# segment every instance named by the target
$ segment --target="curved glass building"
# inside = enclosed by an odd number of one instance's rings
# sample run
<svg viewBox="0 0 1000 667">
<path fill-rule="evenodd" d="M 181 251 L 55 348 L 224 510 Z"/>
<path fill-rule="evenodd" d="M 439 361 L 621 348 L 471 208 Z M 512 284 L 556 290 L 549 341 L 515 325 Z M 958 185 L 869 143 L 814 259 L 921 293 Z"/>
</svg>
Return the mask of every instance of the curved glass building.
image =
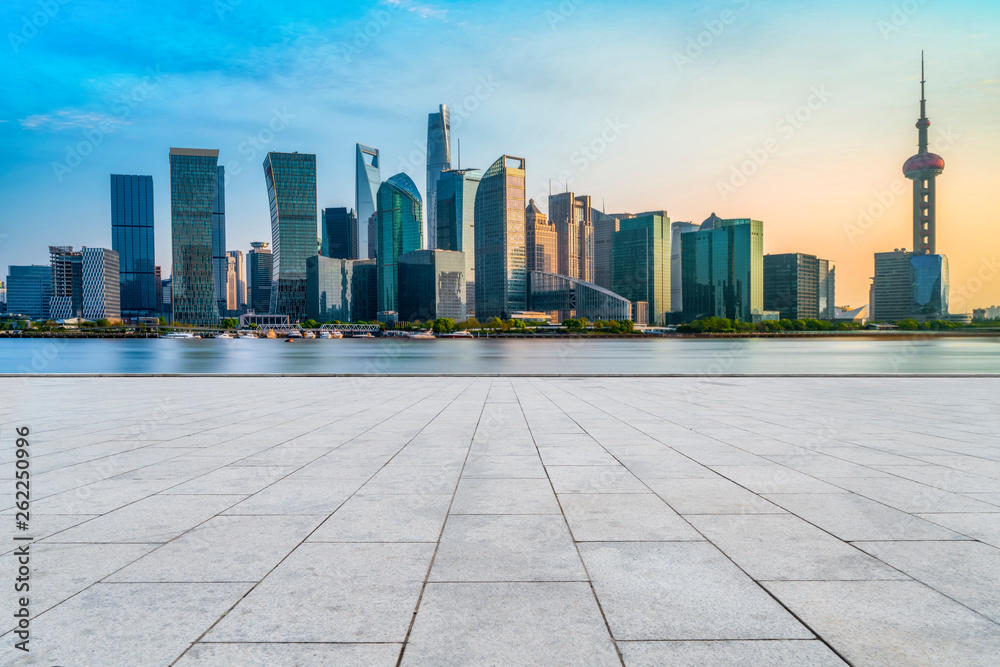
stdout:
<svg viewBox="0 0 1000 667">
<path fill-rule="evenodd" d="M 632 304 L 628 299 L 596 284 L 562 275 L 530 271 L 528 275 L 528 309 L 532 311 L 545 312 L 556 311 L 573 313 L 575 317 L 587 319 L 591 321 L 606 320 L 632 320 Z"/>
<path fill-rule="evenodd" d="M 381 182 L 379 155 L 379 150 L 359 143 L 356 147 L 356 193 L 357 259 L 373 258 L 376 250 L 376 241 L 373 234 L 374 227 L 373 222 L 376 211 L 376 198 Z"/>
<path fill-rule="evenodd" d="M 428 123 L 427 150 L 426 210 L 427 216 L 425 234 L 428 249 L 444 248 L 439 245 L 437 222 L 437 192 L 439 180 L 443 172 L 451 169 L 450 130 L 450 112 L 447 105 L 441 104 L 438 112 L 429 114 Z"/>
<path fill-rule="evenodd" d="M 511 313 L 527 310 L 526 276 L 525 175 L 525 159 L 504 155 L 484 173 L 476 195 L 475 216 L 476 317 L 481 320 L 495 318 L 510 319 Z"/>
<path fill-rule="evenodd" d="M 422 249 L 423 239 L 422 229 L 423 215 L 423 202 L 416 186 L 408 175 L 400 173 L 388 179 L 379 189 L 377 195 L 377 226 L 378 308 L 379 313 L 398 312 L 398 257 L 402 254 Z"/>
<path fill-rule="evenodd" d="M 466 286 L 465 302 L 467 315 L 475 315 L 475 201 L 482 176 L 481 170 L 472 170 L 452 170 L 441 173 L 437 185 L 437 219 L 438 249 L 463 253 L 465 265 L 464 273 Z"/>
</svg>

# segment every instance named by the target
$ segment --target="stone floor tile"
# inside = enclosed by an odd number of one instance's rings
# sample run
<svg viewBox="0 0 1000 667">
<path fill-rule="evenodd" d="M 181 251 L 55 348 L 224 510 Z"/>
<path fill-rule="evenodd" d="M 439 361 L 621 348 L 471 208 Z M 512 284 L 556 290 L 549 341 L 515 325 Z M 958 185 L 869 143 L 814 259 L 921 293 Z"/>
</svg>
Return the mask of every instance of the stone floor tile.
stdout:
<svg viewBox="0 0 1000 667">
<path fill-rule="evenodd" d="M 819 640 L 787 640 L 745 641 L 732 640 L 728 641 L 677 641 L 647 642 L 631 641 L 618 643 L 626 667 L 762 667 L 842 667 L 847 664 Z"/>
<path fill-rule="evenodd" d="M 561 466 L 547 465 L 546 468 L 556 493 L 562 494 L 577 493 L 591 494 L 596 493 L 650 493 L 649 489 L 624 466 L 616 464 L 612 466 Z"/>
<path fill-rule="evenodd" d="M 223 665 L 265 665 L 273 667 L 395 667 L 402 647 L 401 643 L 367 644 L 348 643 L 338 644 L 304 643 L 197 643 L 189 649 L 177 663 L 177 667 L 217 667 Z"/>
<path fill-rule="evenodd" d="M 559 500 L 574 538 L 577 542 L 592 541 L 610 541 L 614 542 L 699 540 L 703 539 L 689 524 L 653 493 L 645 494 L 561 494 Z"/>
<path fill-rule="evenodd" d="M 583 582 L 546 583 L 432 583 L 427 586 L 402 662 L 406 666 L 435 665 L 483 665 L 525 666 L 544 665 L 573 667 L 583 665 L 594 667 L 620 665 L 615 648 L 589 585 Z"/>
<path fill-rule="evenodd" d="M 674 510 L 683 515 L 692 514 L 719 514 L 784 513 L 783 509 L 761 497 L 726 479 L 677 479 L 648 481 L 650 488 L 668 503 Z"/>
<path fill-rule="evenodd" d="M 439 494 L 411 495 L 395 494 L 370 494 L 359 492 L 353 496 L 316 530 L 309 538 L 309 542 L 436 542 L 440 536 L 451 501 L 451 496 Z"/>
<path fill-rule="evenodd" d="M 713 546 L 703 542 L 668 542 L 664 543 L 580 543 L 581 553 L 614 636 L 617 640 L 746 639 L 812 639 L 813 635 Z"/>
<path fill-rule="evenodd" d="M 459 484 L 451 510 L 451 514 L 560 514 L 560 509 L 548 479 L 469 479 L 463 477 Z"/>
</svg>

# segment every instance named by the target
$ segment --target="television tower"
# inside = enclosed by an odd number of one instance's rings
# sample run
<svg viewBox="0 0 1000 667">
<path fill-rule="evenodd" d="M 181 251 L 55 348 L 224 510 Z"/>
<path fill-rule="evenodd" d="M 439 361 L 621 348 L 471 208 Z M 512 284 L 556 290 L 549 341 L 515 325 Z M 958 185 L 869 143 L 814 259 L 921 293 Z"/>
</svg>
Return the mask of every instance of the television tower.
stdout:
<svg viewBox="0 0 1000 667">
<path fill-rule="evenodd" d="M 945 165 L 943 158 L 928 151 L 928 129 L 931 124 L 926 113 L 924 58 L 922 52 L 921 65 L 921 87 L 920 116 L 916 124 L 919 134 L 919 149 L 917 154 L 907 160 L 903 167 L 904 176 L 913 181 L 913 255 L 936 255 L 936 177 L 943 172 Z"/>
</svg>

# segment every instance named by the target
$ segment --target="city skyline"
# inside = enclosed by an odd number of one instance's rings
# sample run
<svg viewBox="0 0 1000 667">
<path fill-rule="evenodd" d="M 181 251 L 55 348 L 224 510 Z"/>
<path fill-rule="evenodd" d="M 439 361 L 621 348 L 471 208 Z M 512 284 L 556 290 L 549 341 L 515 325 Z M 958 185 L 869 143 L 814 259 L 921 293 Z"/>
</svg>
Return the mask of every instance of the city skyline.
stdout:
<svg viewBox="0 0 1000 667">
<path fill-rule="evenodd" d="M 109 246 L 107 194 L 95 191 L 111 172 L 154 175 L 157 263 L 170 276 L 167 170 L 160 158 L 166 145 L 220 147 L 220 165 L 228 166 L 228 249 L 249 250 L 249 242 L 268 238 L 268 216 L 258 165 L 268 150 L 317 153 L 318 208 L 354 204 L 353 151 L 357 142 L 380 147 L 383 175 L 405 170 L 425 195 L 426 115 L 445 103 L 451 107 L 453 139 L 462 139 L 462 167 L 484 169 L 501 153 L 524 155 L 532 165 L 526 194 L 545 208 L 548 179 L 556 192 L 567 189 L 592 196 L 594 209 L 634 212 L 666 209 L 673 220 L 703 220 L 713 210 L 726 219 L 747 216 L 766 221 L 765 253 L 814 253 L 837 261 L 839 305 L 860 305 L 866 301 L 873 253 L 910 246 L 910 186 L 899 170 L 899 158 L 914 153 L 912 128 L 919 92 L 919 52 L 926 44 L 931 151 L 943 155 L 950 168 L 938 186 L 938 252 L 949 255 L 954 312 L 1000 301 L 1000 281 L 980 281 L 993 256 L 961 240 L 994 234 L 987 197 L 1000 171 L 991 158 L 1000 143 L 1000 86 L 988 69 L 998 49 L 987 37 L 1000 22 L 1000 9 L 985 3 L 963 2 L 964 12 L 924 5 L 894 22 L 891 9 L 848 3 L 849 11 L 806 8 L 792 21 L 751 3 L 718 3 L 693 11 L 642 4 L 572 3 L 570 13 L 513 3 L 505 10 L 440 4 L 443 14 L 405 3 L 364 5 L 350 10 L 301 9 L 301 16 L 273 15 L 284 32 L 298 36 L 292 49 L 248 28 L 249 15 L 280 11 L 245 1 L 200 22 L 199 35 L 224 34 L 236 44 L 259 45 L 262 62 L 227 65 L 223 57 L 192 46 L 183 63 L 171 58 L 171 46 L 155 41 L 128 62 L 108 44 L 93 75 L 45 98 L 26 93 L 27 74 L 10 71 L 13 94 L 0 116 L 0 130 L 11 150 L 2 187 L 10 202 L 0 242 L 0 265 L 44 263 L 48 242 L 64 238 L 80 245 Z M 386 76 L 372 74 L 391 61 L 400 82 L 418 65 L 394 58 L 403 34 L 428 40 L 449 36 L 419 68 L 439 64 L 461 47 L 477 54 L 514 46 L 510 62 L 488 60 L 454 63 L 454 76 L 433 82 L 414 75 L 406 106 L 377 96 Z M 108 35 L 69 4 L 10 60 L 29 72 L 43 54 L 52 69 L 36 73 L 55 91 L 59 59 L 79 50 L 74 39 L 57 48 L 64 21 L 74 20 L 84 34 Z M 323 72 L 332 76 L 324 92 L 352 98 L 320 111 L 291 85 L 263 73 L 263 64 L 279 60 L 309 89 Z M 80 164 L 56 175 L 53 166 L 104 119 L 124 90 L 129 116 L 113 122 Z M 636 48 L 652 49 L 656 72 L 605 76 Z M 608 38 L 593 54 L 562 55 L 559 46 L 602 29 Z M 380 10 L 390 17 L 366 49 L 344 50 Z M 728 9 L 733 19 L 692 58 L 685 49 Z M 796 26 L 781 45 L 765 44 L 755 29 L 778 30 Z M 106 16 L 106 26 L 127 26 L 138 19 L 121 9 Z M 196 117 L 180 103 L 196 94 L 210 95 Z M 605 93 L 576 98 L 570 114 L 559 96 L 579 95 L 581 85 Z M 851 52 L 829 57 L 831 45 L 856 36 Z M 52 215 L 39 216 L 33 198 L 45 191 Z M 30 5 L 12 2 L 4 11 L 17 22 Z M 763 162 L 749 178 L 738 172 L 755 154 Z M 303 21 L 331 28 L 322 40 Z M 639 87 L 650 75 L 663 92 Z M 619 45 L 627 24 L 633 31 L 627 48 Z M 629 18 L 641 11 L 649 16 L 642 27 Z M 320 54 L 320 65 L 310 70 L 305 61 Z M 661 43 L 653 42 L 652 26 L 663 32 Z M 179 17 L 160 16 L 167 27 Z M 579 150 L 590 142 L 602 151 Z"/>
</svg>

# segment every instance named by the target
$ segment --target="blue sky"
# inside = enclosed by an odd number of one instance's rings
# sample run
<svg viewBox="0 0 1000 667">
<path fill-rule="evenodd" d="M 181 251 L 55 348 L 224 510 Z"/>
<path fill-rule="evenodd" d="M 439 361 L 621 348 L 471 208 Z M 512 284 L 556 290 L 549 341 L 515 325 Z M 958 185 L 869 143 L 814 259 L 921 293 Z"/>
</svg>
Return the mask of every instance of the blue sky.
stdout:
<svg viewBox="0 0 1000 667">
<path fill-rule="evenodd" d="M 747 0 L 708 2 L 580 1 L 277 3 L 252 0 L 129 3 L 92 0 L 6 0 L 2 7 L 0 139 L 4 148 L 0 182 L 0 273 L 10 264 L 46 263 L 48 244 L 110 246 L 109 173 L 153 174 L 156 201 L 158 262 L 170 262 L 168 152 L 171 146 L 219 149 L 229 169 L 228 246 L 238 250 L 271 236 L 261 163 L 267 150 L 317 153 L 319 207 L 353 205 L 353 145 L 359 141 L 382 149 L 383 178 L 404 170 L 423 189 L 426 118 L 442 101 L 453 108 L 453 136 L 462 140 L 462 166 L 485 168 L 504 152 L 526 158 L 530 191 L 544 210 L 549 181 L 605 203 L 609 212 L 666 209 L 674 220 L 702 220 L 710 214 L 764 219 L 766 252 L 809 252 L 838 261 L 838 302 L 863 304 L 874 252 L 909 245 L 909 196 L 897 194 L 901 164 L 915 151 L 920 49 L 927 49 L 932 135 L 949 166 L 940 182 L 939 249 L 951 258 L 952 282 L 967 292 L 966 308 L 1000 302 L 1000 275 L 983 280 L 981 268 L 999 239 L 994 191 L 1000 175 L 1000 4 L 978 0 L 832 3 Z"/>
</svg>

